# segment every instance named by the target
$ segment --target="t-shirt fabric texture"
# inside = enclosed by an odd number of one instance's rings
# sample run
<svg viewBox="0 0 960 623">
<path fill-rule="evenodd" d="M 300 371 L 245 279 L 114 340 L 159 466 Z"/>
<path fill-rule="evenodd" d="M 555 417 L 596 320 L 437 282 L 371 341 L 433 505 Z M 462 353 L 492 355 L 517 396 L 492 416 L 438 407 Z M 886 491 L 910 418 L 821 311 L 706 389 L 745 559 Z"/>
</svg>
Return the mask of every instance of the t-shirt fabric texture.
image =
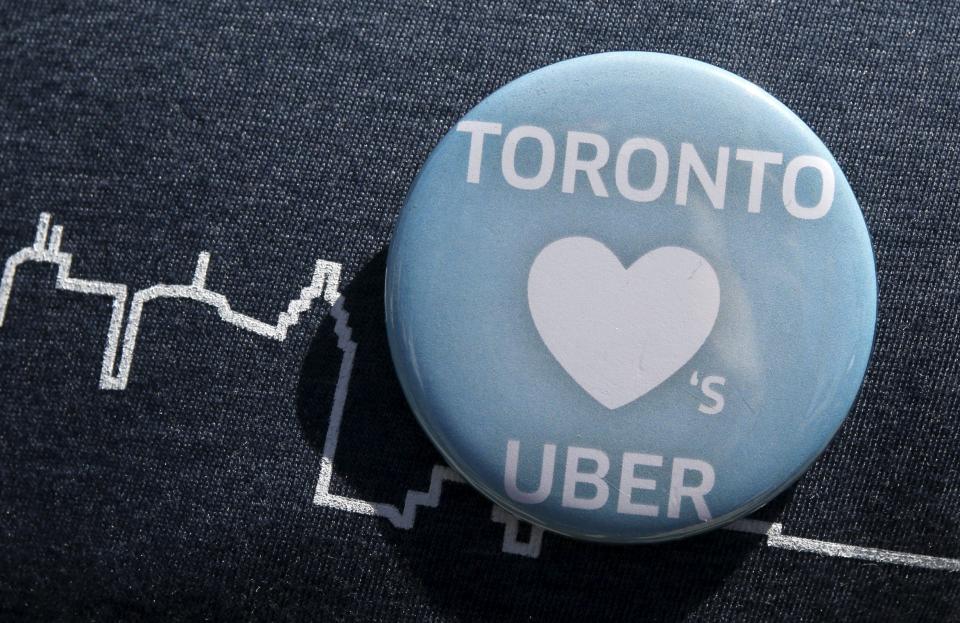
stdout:
<svg viewBox="0 0 960 623">
<path fill-rule="evenodd" d="M 0 252 L 5 269 L 0 289 L 0 618 L 7 620 L 747 620 L 960 620 L 960 175 L 960 7 L 953 3 L 653 3 L 159 2 L 10 2 L 0 8 Z M 796 112 L 827 144 L 851 183 L 873 238 L 879 282 L 879 319 L 872 363 L 855 407 L 826 452 L 796 484 L 738 528 L 656 546 L 610 546 L 580 542 L 543 532 L 500 511 L 448 469 L 416 423 L 394 375 L 384 328 L 383 281 L 390 234 L 410 185 L 434 145 L 476 102 L 515 77 L 565 58 L 616 49 L 679 54 L 720 66 L 758 84 Z"/>
</svg>

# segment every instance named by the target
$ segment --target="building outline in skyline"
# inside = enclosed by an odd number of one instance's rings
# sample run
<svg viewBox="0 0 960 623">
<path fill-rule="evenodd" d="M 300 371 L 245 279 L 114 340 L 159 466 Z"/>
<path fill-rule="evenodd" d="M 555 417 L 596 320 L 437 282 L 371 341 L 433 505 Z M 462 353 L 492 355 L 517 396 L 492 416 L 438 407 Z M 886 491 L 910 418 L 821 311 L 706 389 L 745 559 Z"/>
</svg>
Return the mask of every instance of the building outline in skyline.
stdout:
<svg viewBox="0 0 960 623">
<path fill-rule="evenodd" d="M 157 284 L 134 292 L 131 298 L 127 285 L 104 281 L 75 278 L 69 274 L 74 256 L 61 250 L 63 225 L 54 225 L 51 230 L 51 214 L 44 212 L 39 215 L 34 243 L 16 252 L 6 260 L 0 284 L 0 328 L 3 327 L 18 268 L 25 263 L 45 263 L 57 266 L 55 289 L 108 297 L 113 300 L 99 383 L 101 389 L 124 390 L 129 380 L 144 306 L 151 301 L 166 298 L 191 300 L 214 307 L 223 322 L 280 342 L 286 339 L 288 330 L 298 323 L 301 314 L 309 310 L 316 299 L 321 298 L 332 307 L 341 296 L 339 290 L 342 265 L 326 260 L 317 260 L 310 284 L 301 289 L 299 297 L 290 301 L 286 310 L 279 313 L 276 324 L 270 324 L 232 309 L 226 296 L 206 289 L 206 279 L 210 258 L 210 252 L 200 251 L 191 284 Z"/>
</svg>

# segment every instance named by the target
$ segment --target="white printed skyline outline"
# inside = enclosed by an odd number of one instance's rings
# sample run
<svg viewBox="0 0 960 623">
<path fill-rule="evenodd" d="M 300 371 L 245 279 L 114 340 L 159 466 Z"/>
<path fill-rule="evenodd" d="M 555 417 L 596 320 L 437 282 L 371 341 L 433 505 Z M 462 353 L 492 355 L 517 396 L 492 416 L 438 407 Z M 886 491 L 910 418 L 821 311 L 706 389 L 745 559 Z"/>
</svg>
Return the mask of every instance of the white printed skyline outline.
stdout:
<svg viewBox="0 0 960 623">
<path fill-rule="evenodd" d="M 410 530 L 414 526 L 417 506 L 438 507 L 444 481 L 464 483 L 463 479 L 452 469 L 443 465 L 433 465 L 428 491 L 408 490 L 402 510 L 393 505 L 336 495 L 330 492 L 335 457 L 357 344 L 353 339 L 344 297 L 339 293 L 341 264 L 322 260 L 317 261 L 312 281 L 278 318 L 274 326 L 232 310 L 226 297 L 206 289 L 206 276 L 209 265 L 209 252 L 200 252 L 191 285 L 157 285 L 135 292 L 124 336 L 120 370 L 113 374 L 128 289 L 122 284 L 69 277 L 73 256 L 60 250 L 64 228 L 58 224 L 50 228 L 51 214 L 40 213 L 34 243 L 11 255 L 6 262 L 0 286 L 0 328 L 4 323 L 17 267 L 26 262 L 52 263 L 58 266 L 56 289 L 113 297 L 113 307 L 99 386 L 104 389 L 124 390 L 127 385 L 144 302 L 160 298 L 179 298 L 193 300 L 216 307 L 222 319 L 230 324 L 279 341 L 284 341 L 289 330 L 320 295 L 329 304 L 338 346 L 342 354 L 313 503 L 348 512 L 383 517 L 397 528 Z M 783 534 L 782 524 L 746 518 L 725 525 L 724 530 L 763 536 L 768 547 L 826 556 L 960 573 L 960 559 L 932 556 L 838 543 Z M 503 552 L 536 558 L 540 555 L 544 530 L 532 524 L 529 542 L 519 541 L 519 519 L 497 505 L 493 505 L 490 520 L 504 524 Z"/>
<path fill-rule="evenodd" d="M 153 300 L 164 298 L 175 298 L 192 300 L 214 307 L 223 321 L 256 334 L 279 341 L 284 341 L 290 328 L 298 323 L 301 314 L 309 309 L 315 299 L 322 296 L 328 304 L 333 305 L 339 296 L 340 264 L 318 259 L 310 285 L 302 289 L 299 297 L 290 301 L 287 310 L 279 313 L 276 324 L 272 325 L 233 310 L 226 296 L 206 289 L 206 278 L 210 257 L 207 251 L 200 252 L 191 285 L 159 284 L 134 292 L 123 334 L 119 366 L 115 367 L 117 353 L 121 346 L 120 338 L 129 290 L 124 284 L 74 278 L 70 276 L 73 255 L 60 250 L 64 227 L 56 225 L 50 230 L 51 214 L 43 212 L 39 216 L 34 243 L 13 254 L 6 260 L 0 286 L 0 327 L 3 326 L 18 267 L 27 262 L 55 264 L 58 268 L 55 288 L 63 290 L 110 297 L 114 300 L 100 375 L 101 389 L 124 390 L 128 383 L 144 305 Z"/>
</svg>

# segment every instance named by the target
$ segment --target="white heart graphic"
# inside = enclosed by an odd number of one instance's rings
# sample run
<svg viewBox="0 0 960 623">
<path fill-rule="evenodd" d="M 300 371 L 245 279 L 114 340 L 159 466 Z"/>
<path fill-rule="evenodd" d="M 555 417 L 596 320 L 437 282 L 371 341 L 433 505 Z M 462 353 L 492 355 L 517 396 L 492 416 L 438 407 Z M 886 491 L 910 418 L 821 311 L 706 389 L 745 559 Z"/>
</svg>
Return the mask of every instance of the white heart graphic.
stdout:
<svg viewBox="0 0 960 623">
<path fill-rule="evenodd" d="M 692 358 L 712 331 L 719 309 L 720 288 L 715 270 L 703 257 L 685 248 L 666 246 L 650 251 L 626 269 L 606 246 L 595 240 L 583 237 L 569 237 L 551 243 L 541 251 L 534 261 L 528 276 L 528 302 L 532 317 L 544 343 L 563 368 L 593 398 L 609 409 L 621 407 L 641 397 L 671 376 Z"/>
</svg>

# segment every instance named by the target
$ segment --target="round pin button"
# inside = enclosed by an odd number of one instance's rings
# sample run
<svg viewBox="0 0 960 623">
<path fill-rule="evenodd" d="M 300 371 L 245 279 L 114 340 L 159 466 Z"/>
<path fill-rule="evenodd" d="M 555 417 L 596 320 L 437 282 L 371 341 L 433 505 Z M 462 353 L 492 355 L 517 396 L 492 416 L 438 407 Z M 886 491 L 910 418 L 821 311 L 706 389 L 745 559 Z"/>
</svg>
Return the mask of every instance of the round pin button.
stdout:
<svg viewBox="0 0 960 623">
<path fill-rule="evenodd" d="M 565 535 L 616 542 L 658 541 L 703 532 L 755 510 L 794 481 L 828 444 L 854 403 L 870 356 L 876 317 L 876 276 L 870 240 L 857 200 L 837 163 L 817 136 L 778 100 L 744 79 L 704 63 L 663 54 L 620 52 L 571 59 L 525 75 L 490 95 L 466 115 L 435 148 L 410 192 L 390 248 L 386 284 L 387 327 L 396 370 L 412 409 L 445 458 L 476 488 L 520 517 Z"/>
</svg>

